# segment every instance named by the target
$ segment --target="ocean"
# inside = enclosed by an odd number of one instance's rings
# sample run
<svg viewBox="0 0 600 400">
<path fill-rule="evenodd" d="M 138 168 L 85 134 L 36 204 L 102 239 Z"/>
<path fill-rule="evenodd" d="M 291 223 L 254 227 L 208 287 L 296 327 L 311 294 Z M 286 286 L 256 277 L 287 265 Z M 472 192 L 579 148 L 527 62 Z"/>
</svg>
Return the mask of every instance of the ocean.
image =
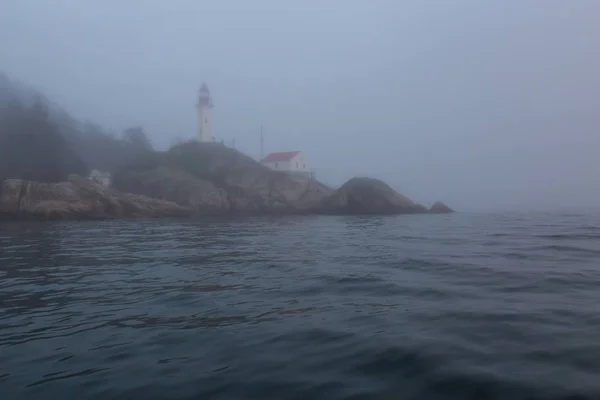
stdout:
<svg viewBox="0 0 600 400">
<path fill-rule="evenodd" d="M 377 217 L 300 217 L 35 223 L 0 223 L 0 399 L 351 399 L 554 399 L 600 399 L 600 214 L 480 214 L 458 213 L 447 215 L 412 215 Z"/>
</svg>

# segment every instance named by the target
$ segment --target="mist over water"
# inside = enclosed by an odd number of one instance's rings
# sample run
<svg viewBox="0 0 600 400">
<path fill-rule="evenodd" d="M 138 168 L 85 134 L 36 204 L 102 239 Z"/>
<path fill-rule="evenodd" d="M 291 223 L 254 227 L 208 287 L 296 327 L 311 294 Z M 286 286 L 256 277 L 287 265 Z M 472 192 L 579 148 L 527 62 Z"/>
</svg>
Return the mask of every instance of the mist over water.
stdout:
<svg viewBox="0 0 600 400">
<path fill-rule="evenodd" d="M 600 397 L 600 321 L 598 314 L 600 275 L 600 214 L 539 214 L 455 214 L 446 216 L 249 218 L 242 220 L 103 222 L 1 224 L 0 238 L 0 392 L 5 399 L 109 398 L 126 399 L 238 399 L 589 399 Z"/>
</svg>

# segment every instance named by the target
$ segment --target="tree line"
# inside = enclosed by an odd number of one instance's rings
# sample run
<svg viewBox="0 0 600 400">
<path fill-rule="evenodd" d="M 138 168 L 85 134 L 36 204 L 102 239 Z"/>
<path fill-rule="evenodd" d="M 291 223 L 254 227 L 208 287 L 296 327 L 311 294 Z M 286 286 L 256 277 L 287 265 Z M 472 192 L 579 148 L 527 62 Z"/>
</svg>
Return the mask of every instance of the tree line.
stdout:
<svg viewBox="0 0 600 400">
<path fill-rule="evenodd" d="M 126 128 L 120 138 L 104 130 L 99 125 L 89 122 L 81 124 L 63 111 L 52 105 L 40 95 L 24 96 L 24 89 L 0 74 L 0 180 L 12 178 L 46 182 L 54 182 L 65 181 L 71 173 L 86 176 L 94 169 L 111 172 L 123 167 L 138 157 L 153 150 L 152 145 L 141 127 Z"/>
</svg>

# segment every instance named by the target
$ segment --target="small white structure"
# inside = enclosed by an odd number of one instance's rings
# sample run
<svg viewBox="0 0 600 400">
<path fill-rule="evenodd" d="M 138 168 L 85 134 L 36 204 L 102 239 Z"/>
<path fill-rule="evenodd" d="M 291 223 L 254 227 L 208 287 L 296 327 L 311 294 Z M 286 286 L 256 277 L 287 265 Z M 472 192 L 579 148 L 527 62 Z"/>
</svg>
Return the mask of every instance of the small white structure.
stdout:
<svg viewBox="0 0 600 400">
<path fill-rule="evenodd" d="M 93 170 L 90 174 L 88 178 L 93 181 L 100 184 L 105 187 L 109 187 L 111 183 L 111 174 L 107 172 L 103 172 L 98 170 Z"/>
<path fill-rule="evenodd" d="M 199 91 L 197 107 L 198 119 L 198 125 L 197 140 L 200 142 L 215 142 L 212 125 L 212 108 L 214 107 L 207 84 L 203 83 Z"/>
<path fill-rule="evenodd" d="M 303 153 L 299 151 L 292 151 L 290 152 L 277 152 L 269 154 L 261 160 L 262 164 L 274 170 L 291 173 L 306 175 L 313 178 L 315 177 L 315 171 L 311 169 L 307 160 Z"/>
</svg>

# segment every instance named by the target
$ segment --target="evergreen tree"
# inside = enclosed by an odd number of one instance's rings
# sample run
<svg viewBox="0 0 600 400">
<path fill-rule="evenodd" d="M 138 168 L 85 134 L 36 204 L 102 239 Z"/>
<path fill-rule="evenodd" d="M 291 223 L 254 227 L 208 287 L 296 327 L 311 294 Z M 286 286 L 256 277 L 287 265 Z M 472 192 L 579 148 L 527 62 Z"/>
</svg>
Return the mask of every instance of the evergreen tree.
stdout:
<svg viewBox="0 0 600 400">
<path fill-rule="evenodd" d="M 11 101 L 0 117 L 0 178 L 15 178 L 45 182 L 57 182 L 66 180 L 69 174 L 87 175 L 89 171 L 87 166 L 70 147 L 68 142 L 59 132 L 56 125 L 50 121 L 47 105 L 39 98 L 28 108 L 15 99 Z"/>
</svg>

